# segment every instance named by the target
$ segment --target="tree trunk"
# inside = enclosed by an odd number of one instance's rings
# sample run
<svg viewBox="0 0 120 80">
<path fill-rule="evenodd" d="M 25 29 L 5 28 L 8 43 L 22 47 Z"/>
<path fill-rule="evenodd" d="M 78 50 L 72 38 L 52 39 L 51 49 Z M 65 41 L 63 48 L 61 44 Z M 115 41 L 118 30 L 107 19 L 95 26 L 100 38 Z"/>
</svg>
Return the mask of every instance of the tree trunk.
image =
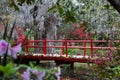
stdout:
<svg viewBox="0 0 120 80">
<path fill-rule="evenodd" d="M 120 0 L 108 0 L 108 1 L 120 14 Z"/>
<path fill-rule="evenodd" d="M 34 31 L 35 35 L 34 36 L 34 40 L 42 40 L 47 37 L 45 36 L 44 32 L 45 32 L 43 28 L 40 29 L 40 27 L 44 27 L 44 25 L 39 25 L 41 26 L 37 25 L 40 24 L 38 23 L 43 24 L 36 19 L 38 15 L 38 6 L 36 4 L 33 9 L 34 10 L 33 17 Z M 35 49 L 35 53 L 38 52 L 36 53 L 43 52 L 43 49 L 41 48 L 37 48 Z M 35 45 L 39 46 L 37 45 L 42 46 L 43 46 L 43 42 L 39 42 L 38 44 L 38 42 L 33 45 Z M 42 17 L 41 18 L 42 20 Z"/>
<path fill-rule="evenodd" d="M 49 15 L 49 17 L 47 17 L 44 23 L 45 30 L 46 34 L 45 32 L 46 35 L 46 38 L 50 40 L 54 40 L 56 35 L 56 19 L 53 15 Z M 49 48 L 48 47 L 47 52 L 52 53 L 53 53 L 54 48 Z M 52 46 L 54 42 L 50 42 L 48 43 L 47 44 L 47 45 Z"/>
</svg>

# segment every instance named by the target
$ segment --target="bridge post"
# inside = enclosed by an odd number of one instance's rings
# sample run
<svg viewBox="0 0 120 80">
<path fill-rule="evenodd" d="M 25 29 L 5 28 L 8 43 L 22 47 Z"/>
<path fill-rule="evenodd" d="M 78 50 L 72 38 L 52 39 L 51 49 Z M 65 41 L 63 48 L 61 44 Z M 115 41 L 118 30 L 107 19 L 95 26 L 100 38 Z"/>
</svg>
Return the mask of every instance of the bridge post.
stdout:
<svg viewBox="0 0 120 80">
<path fill-rule="evenodd" d="M 66 57 L 68 57 L 68 49 L 67 40 L 65 40 L 65 44 L 66 52 Z"/>
<path fill-rule="evenodd" d="M 73 61 L 70 65 L 70 68 L 73 69 L 74 69 L 74 63 Z"/>
<path fill-rule="evenodd" d="M 84 58 L 86 55 L 86 38 L 84 41 Z"/>
<path fill-rule="evenodd" d="M 110 40 L 110 45 L 109 43 L 110 51 L 108 54 L 109 59 L 110 58 L 112 53 L 112 40 Z"/>
<path fill-rule="evenodd" d="M 93 59 L 93 46 L 92 42 L 93 42 L 92 38 L 90 39 L 91 51 L 91 56 Z"/>
<path fill-rule="evenodd" d="M 62 43 L 62 55 L 64 55 L 64 44 L 65 42 L 63 38 Z"/>
<path fill-rule="evenodd" d="M 43 50 L 45 57 L 46 55 L 47 46 L 46 48 L 47 43 L 46 39 L 46 37 L 43 42 L 44 45 Z"/>
<path fill-rule="evenodd" d="M 26 54 L 28 54 L 29 50 L 28 44 L 27 44 L 25 48 L 26 48 Z M 28 43 L 28 39 L 27 41 L 26 39 L 26 43 Z"/>
</svg>

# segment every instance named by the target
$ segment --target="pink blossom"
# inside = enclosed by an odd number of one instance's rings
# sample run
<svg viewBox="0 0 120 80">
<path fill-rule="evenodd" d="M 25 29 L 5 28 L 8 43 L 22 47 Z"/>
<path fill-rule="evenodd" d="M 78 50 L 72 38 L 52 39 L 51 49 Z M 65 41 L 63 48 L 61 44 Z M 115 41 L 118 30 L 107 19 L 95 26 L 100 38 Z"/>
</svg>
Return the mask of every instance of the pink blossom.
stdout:
<svg viewBox="0 0 120 80">
<path fill-rule="evenodd" d="M 77 30 L 78 34 L 82 33 L 82 28 L 80 28 Z"/>
<path fill-rule="evenodd" d="M 77 32 L 73 31 L 72 34 L 75 35 L 76 33 Z"/>
<path fill-rule="evenodd" d="M 16 54 L 21 51 L 21 44 L 17 45 L 18 46 L 11 47 L 10 44 L 9 44 L 4 40 L 0 40 L 0 56 L 3 56 L 6 52 L 6 50 L 8 55 L 14 57 L 12 58 L 16 58 Z M 8 50 L 8 51 L 7 52 L 7 50 Z"/>
<path fill-rule="evenodd" d="M 58 72 L 55 74 L 57 78 L 57 80 L 60 80 L 61 70 L 59 66 L 58 68 Z"/>
<path fill-rule="evenodd" d="M 18 45 L 11 48 L 11 53 L 8 55 L 10 55 L 14 58 L 17 58 L 16 54 L 21 51 L 22 47 L 21 49 L 21 44 Z"/>
<path fill-rule="evenodd" d="M 24 79 L 22 80 L 30 80 L 30 73 L 31 69 L 29 68 L 20 76 Z"/>
<path fill-rule="evenodd" d="M 8 44 L 5 40 L 0 40 L 0 56 L 3 56 L 6 52 Z"/>
<path fill-rule="evenodd" d="M 97 64 L 101 64 L 101 61 L 99 60 L 96 61 Z"/>
<path fill-rule="evenodd" d="M 43 71 L 33 70 L 32 73 L 35 74 L 38 80 L 43 80 L 43 78 L 45 75 L 45 71 Z"/>
</svg>

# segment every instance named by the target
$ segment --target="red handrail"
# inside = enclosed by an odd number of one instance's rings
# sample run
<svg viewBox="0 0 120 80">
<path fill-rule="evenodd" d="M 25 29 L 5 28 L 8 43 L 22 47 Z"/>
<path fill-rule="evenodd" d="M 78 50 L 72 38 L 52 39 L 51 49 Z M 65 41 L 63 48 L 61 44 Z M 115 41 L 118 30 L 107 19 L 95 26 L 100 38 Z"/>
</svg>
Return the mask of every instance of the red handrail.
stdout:
<svg viewBox="0 0 120 80">
<path fill-rule="evenodd" d="M 29 52 L 29 48 L 43 48 L 43 52 L 45 56 L 47 52 L 47 48 L 61 48 L 62 50 L 62 54 L 63 56 L 65 51 L 66 53 L 66 57 L 68 57 L 68 48 L 75 48 L 84 49 L 84 56 L 86 56 L 86 49 L 90 49 L 92 58 L 93 56 L 94 49 L 110 50 L 110 52 L 112 52 L 112 48 L 116 48 L 111 46 L 107 47 L 97 47 L 93 46 L 93 43 L 102 42 L 109 42 L 112 40 L 92 40 L 94 39 L 86 40 L 67 40 L 65 39 L 61 40 L 48 40 L 46 39 L 42 40 L 25 40 L 30 43 L 34 43 L 43 42 L 43 46 L 36 45 L 38 46 L 29 44 L 27 45 L 22 46 L 26 48 L 26 54 L 30 53 Z M 60 42 L 63 44 L 60 46 L 49 46 L 48 47 L 47 42 Z M 68 43 L 71 42 L 69 43 L 74 42 L 75 43 L 76 42 L 80 42 L 84 44 L 83 46 L 79 46 L 73 45 L 69 46 Z M 90 43 L 90 46 L 87 46 L 86 43 Z M 120 42 L 120 41 L 116 40 L 114 41 L 116 42 Z"/>
<path fill-rule="evenodd" d="M 96 43 L 97 42 L 101 42 L 99 43 L 104 42 L 111 42 L 111 40 L 92 40 L 92 43 L 93 42 Z M 67 42 L 84 42 L 84 40 L 67 40 Z M 29 40 L 30 43 L 39 42 L 43 42 L 44 40 Z M 63 40 L 46 40 L 48 42 L 61 42 L 65 40 Z M 90 43 L 91 41 L 91 40 L 87 40 L 85 41 L 88 43 Z M 116 40 L 113 42 L 120 42 L 120 40 Z"/>
</svg>

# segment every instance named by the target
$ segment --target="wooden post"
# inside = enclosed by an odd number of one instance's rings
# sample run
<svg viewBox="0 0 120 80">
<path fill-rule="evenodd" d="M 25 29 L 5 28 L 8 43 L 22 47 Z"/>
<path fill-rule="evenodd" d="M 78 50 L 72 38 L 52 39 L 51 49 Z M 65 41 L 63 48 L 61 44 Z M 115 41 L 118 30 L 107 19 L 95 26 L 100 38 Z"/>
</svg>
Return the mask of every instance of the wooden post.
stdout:
<svg viewBox="0 0 120 80">
<path fill-rule="evenodd" d="M 73 61 L 70 65 L 70 68 L 73 69 L 74 69 L 74 63 Z"/>
<path fill-rule="evenodd" d="M 66 50 L 66 57 L 68 57 L 68 49 L 67 40 L 65 40 L 66 46 L 65 44 Z"/>
<path fill-rule="evenodd" d="M 86 55 L 86 38 L 84 41 L 84 58 Z"/>
<path fill-rule="evenodd" d="M 47 46 L 46 48 L 47 43 L 46 39 L 46 37 L 43 42 L 44 45 L 43 50 L 45 57 L 46 55 Z"/>
<path fill-rule="evenodd" d="M 93 42 L 92 38 L 90 39 L 91 51 L 91 56 L 93 59 L 93 46 L 92 42 Z"/>
<path fill-rule="evenodd" d="M 66 41 L 62 40 L 62 55 L 64 55 L 64 48 L 65 42 Z"/>
</svg>

